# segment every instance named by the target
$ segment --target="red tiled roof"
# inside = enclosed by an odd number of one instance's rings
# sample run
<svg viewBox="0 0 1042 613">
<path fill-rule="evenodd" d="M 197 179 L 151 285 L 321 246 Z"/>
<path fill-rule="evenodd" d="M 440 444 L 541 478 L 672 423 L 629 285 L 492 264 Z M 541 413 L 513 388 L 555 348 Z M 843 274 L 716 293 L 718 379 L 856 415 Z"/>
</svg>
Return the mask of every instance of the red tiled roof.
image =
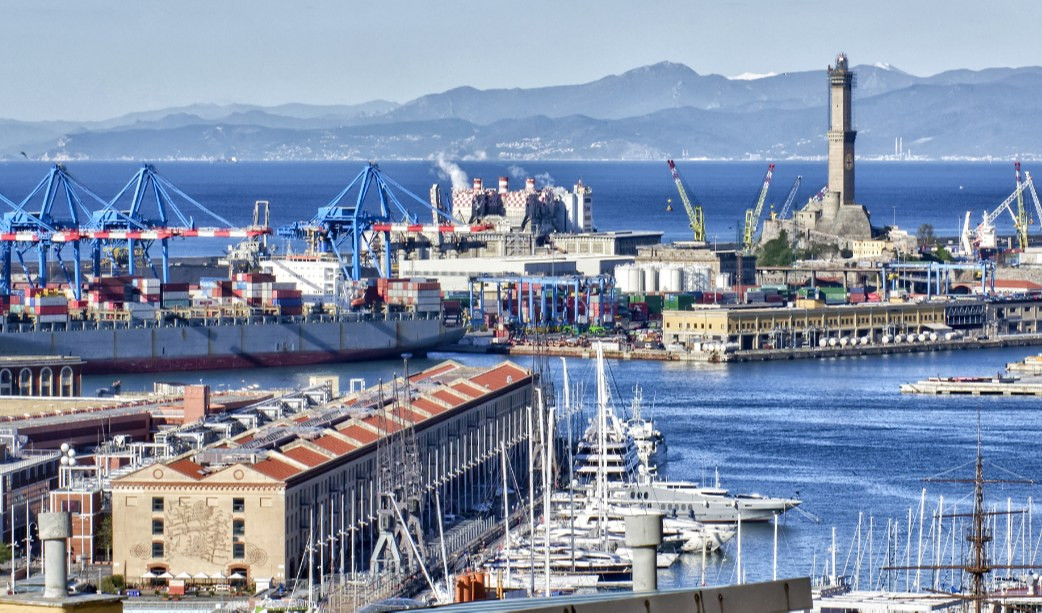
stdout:
<svg viewBox="0 0 1042 613">
<path fill-rule="evenodd" d="M 372 426 L 381 432 L 392 433 L 396 432 L 404 428 L 396 422 L 389 418 L 385 418 L 379 415 L 374 415 L 362 420 L 363 422 Z"/>
<path fill-rule="evenodd" d="M 357 448 L 357 447 L 335 436 L 329 435 L 325 435 L 312 441 L 312 443 L 335 454 L 340 455 L 347 453 Z"/>
<path fill-rule="evenodd" d="M 421 381 L 440 375 L 447 373 L 458 368 L 458 365 L 453 363 L 450 363 L 432 368 L 417 374 L 410 377 L 410 381 L 415 382 Z"/>
<path fill-rule="evenodd" d="M 454 390 L 472 399 L 482 396 L 484 392 L 474 388 L 475 387 L 464 382 L 460 382 L 449 387 Z"/>
<path fill-rule="evenodd" d="M 527 372 L 509 363 L 505 363 L 493 369 L 470 379 L 471 382 L 482 387 L 495 391 L 503 388 L 527 376 Z"/>
<path fill-rule="evenodd" d="M 257 463 L 253 465 L 253 469 L 265 475 L 278 480 L 285 480 L 303 471 L 289 464 L 270 458 Z"/>
<path fill-rule="evenodd" d="M 168 467 L 186 476 L 192 477 L 194 479 L 200 479 L 204 475 L 202 466 L 186 458 L 170 463 Z"/>
<path fill-rule="evenodd" d="M 367 429 L 357 424 L 351 424 L 351 425 L 340 430 L 340 432 L 347 436 L 364 444 L 368 444 L 376 441 L 379 437 L 378 435 Z"/>
<path fill-rule="evenodd" d="M 445 389 L 441 389 L 429 394 L 447 403 L 453 407 L 459 406 L 465 402 L 465 400 L 460 398 L 457 394 L 451 392 Z"/>
<path fill-rule="evenodd" d="M 313 467 L 328 461 L 330 458 L 312 450 L 302 446 L 298 446 L 290 449 L 281 449 L 280 453 L 310 467 Z"/>
<path fill-rule="evenodd" d="M 420 397 L 413 400 L 412 403 L 415 407 L 428 412 L 429 414 L 436 415 L 445 412 L 447 409 L 443 406 L 436 403 L 428 399 Z"/>
<path fill-rule="evenodd" d="M 414 424 L 414 425 L 427 419 L 426 416 L 407 407 L 400 407 L 399 409 L 398 416 Z"/>
<path fill-rule="evenodd" d="M 237 443 L 241 445 L 249 442 L 254 439 L 254 434 L 245 434 L 237 438 L 233 438 L 232 440 Z"/>
</svg>

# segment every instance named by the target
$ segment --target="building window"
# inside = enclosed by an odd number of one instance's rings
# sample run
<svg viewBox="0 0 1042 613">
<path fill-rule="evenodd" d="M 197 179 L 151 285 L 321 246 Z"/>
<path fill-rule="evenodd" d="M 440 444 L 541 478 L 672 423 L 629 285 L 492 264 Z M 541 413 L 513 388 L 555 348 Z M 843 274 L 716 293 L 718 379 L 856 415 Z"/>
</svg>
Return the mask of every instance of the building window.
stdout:
<svg viewBox="0 0 1042 613">
<path fill-rule="evenodd" d="M 152 542 L 152 558 L 158 559 L 163 558 L 164 554 L 164 546 L 162 542 Z"/>
<path fill-rule="evenodd" d="M 235 513 L 241 513 L 245 512 L 245 503 L 244 498 L 233 498 L 232 507 L 232 511 Z"/>
<path fill-rule="evenodd" d="M 70 397 L 74 396 L 74 374 L 72 368 L 68 366 L 64 366 L 60 372 L 60 386 L 59 395 L 65 397 Z"/>
<path fill-rule="evenodd" d="M 164 509 L 164 499 L 161 497 L 152 497 L 152 512 L 162 512 Z"/>
<path fill-rule="evenodd" d="M 13 378 L 10 370 L 6 369 L 2 369 L 0 372 L 0 395 L 12 395 L 13 387 Z"/>
<path fill-rule="evenodd" d="M 40 395 L 49 397 L 54 395 L 54 378 L 52 369 L 48 367 L 44 367 L 40 373 L 40 380 L 39 387 Z"/>
<path fill-rule="evenodd" d="M 245 524 L 244 520 L 237 519 L 233 521 L 233 536 L 239 537 L 244 536 L 245 532 Z"/>
<path fill-rule="evenodd" d="M 152 534 L 158 536 L 163 535 L 164 531 L 164 523 L 162 519 L 152 519 Z"/>
<path fill-rule="evenodd" d="M 234 543 L 232 546 L 232 559 L 245 559 L 245 545 L 242 543 Z"/>
<path fill-rule="evenodd" d="M 32 395 L 32 374 L 29 368 L 24 368 L 20 371 L 19 378 L 19 395 L 24 396 L 28 396 Z"/>
</svg>

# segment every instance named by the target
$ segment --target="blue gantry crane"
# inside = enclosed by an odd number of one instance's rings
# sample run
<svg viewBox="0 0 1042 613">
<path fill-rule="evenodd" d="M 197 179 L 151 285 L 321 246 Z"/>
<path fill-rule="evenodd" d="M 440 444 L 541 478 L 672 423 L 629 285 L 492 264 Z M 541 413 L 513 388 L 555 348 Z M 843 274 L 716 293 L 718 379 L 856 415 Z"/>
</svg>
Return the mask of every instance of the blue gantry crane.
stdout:
<svg viewBox="0 0 1042 613">
<path fill-rule="evenodd" d="M 435 207 L 399 184 L 380 170 L 377 164 L 369 163 L 345 188 L 326 205 L 320 208 L 311 220 L 279 227 L 277 234 L 282 237 L 307 241 L 310 249 L 315 252 L 333 254 L 340 263 L 345 279 L 358 280 L 362 278 L 362 258 L 366 252 L 376 260 L 381 249 L 384 255 L 382 266 L 377 266 L 377 273 L 386 279 L 392 276 L 391 234 L 435 232 L 446 233 L 463 233 L 480 231 L 487 228 L 482 225 L 456 225 L 450 213 Z M 418 224 L 416 215 L 405 206 L 397 193 L 418 205 L 421 210 L 433 212 L 436 218 L 445 222 L 431 225 Z M 350 262 L 346 262 L 342 249 L 345 243 L 349 243 Z M 376 206 L 366 200 L 372 191 L 377 193 Z M 381 243 L 377 249 L 377 238 Z"/>
<path fill-rule="evenodd" d="M 142 258 L 156 277 L 161 278 L 164 283 L 169 282 L 169 239 L 174 238 L 249 238 L 270 233 L 270 228 L 259 226 L 235 228 L 231 222 L 201 204 L 158 173 L 153 165 L 144 163 L 119 192 L 99 210 L 91 215 L 87 234 L 92 242 L 91 259 L 95 271 L 100 270 L 102 251 L 108 247 L 126 245 L 128 274 L 132 276 L 137 274 L 136 254 L 139 247 Z M 198 228 L 194 217 L 186 213 L 178 203 L 179 200 L 224 226 L 218 227 Z M 149 251 L 157 240 L 161 246 L 161 272 L 156 270 Z"/>
<path fill-rule="evenodd" d="M 80 225 L 81 214 L 89 217 L 92 211 L 84 203 L 84 198 L 104 205 L 105 201 L 71 177 L 62 165 L 55 164 L 27 196 L 17 203 L 1 195 L 0 199 L 9 209 L 0 218 L 0 294 L 8 294 L 12 289 L 12 258 L 16 257 L 31 285 L 35 287 L 47 287 L 51 252 L 57 258 L 68 283 L 74 288 L 76 300 L 81 299 L 81 277 L 80 243 L 83 238 Z M 24 260 L 24 254 L 33 249 L 37 251 L 38 272 L 34 278 Z M 67 244 L 71 246 L 74 271 L 71 275 L 61 253 Z"/>
</svg>

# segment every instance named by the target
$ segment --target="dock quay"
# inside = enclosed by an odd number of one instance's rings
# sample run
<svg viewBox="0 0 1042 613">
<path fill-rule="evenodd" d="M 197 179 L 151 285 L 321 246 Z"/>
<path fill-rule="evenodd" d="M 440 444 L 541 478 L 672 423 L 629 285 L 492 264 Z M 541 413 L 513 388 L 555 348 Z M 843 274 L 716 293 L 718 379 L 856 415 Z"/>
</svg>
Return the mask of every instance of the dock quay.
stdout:
<svg viewBox="0 0 1042 613">
<path fill-rule="evenodd" d="M 1042 375 L 1042 354 L 1030 356 L 1019 362 L 1011 362 L 1006 364 L 1006 370 L 1011 373 L 1038 375 Z"/>
<path fill-rule="evenodd" d="M 990 338 L 962 338 L 912 343 L 892 344 L 869 344 L 760 349 L 700 351 L 680 349 L 653 349 L 616 347 L 617 343 L 608 343 L 603 351 L 606 358 L 621 360 L 647 360 L 716 363 L 848 357 L 943 351 L 1042 345 L 1042 334 L 1019 334 Z M 591 339 L 591 345 L 571 346 L 550 346 L 528 343 L 508 345 L 445 345 L 438 347 L 437 351 L 473 353 L 502 353 L 512 355 L 544 355 L 592 359 L 594 352 Z M 1042 361 L 1032 367 L 1042 374 Z M 1024 372 L 1031 372 L 1032 366 L 1026 366 Z"/>
<path fill-rule="evenodd" d="M 1026 381 L 1017 378 L 995 376 L 997 377 L 933 377 L 913 383 L 902 384 L 900 388 L 901 392 L 911 394 L 946 395 L 1002 396 L 1042 396 L 1042 377 L 1032 377 Z"/>
</svg>

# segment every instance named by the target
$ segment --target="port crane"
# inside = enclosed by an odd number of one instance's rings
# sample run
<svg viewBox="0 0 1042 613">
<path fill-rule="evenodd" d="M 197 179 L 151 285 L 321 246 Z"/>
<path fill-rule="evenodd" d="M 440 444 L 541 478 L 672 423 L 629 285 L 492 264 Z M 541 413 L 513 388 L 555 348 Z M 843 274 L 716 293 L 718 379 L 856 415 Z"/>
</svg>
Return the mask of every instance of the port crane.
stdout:
<svg viewBox="0 0 1042 613">
<path fill-rule="evenodd" d="M 80 252 L 81 231 L 80 216 L 90 216 L 91 211 L 84 203 L 85 199 L 104 204 L 104 200 L 75 180 L 62 165 L 55 164 L 29 194 L 17 203 L 1 195 L 0 201 L 10 209 L 0 217 L 0 294 L 8 294 L 13 290 L 12 271 L 12 258 L 16 257 L 30 285 L 37 288 L 46 288 L 52 252 L 60 265 L 68 283 L 73 286 L 76 299 L 80 299 L 82 274 Z M 33 277 L 23 255 L 33 249 L 37 250 L 37 275 Z M 72 248 L 73 270 L 71 276 L 61 254 L 66 244 Z"/>
<path fill-rule="evenodd" d="M 774 164 L 770 163 L 762 185 L 756 205 L 753 209 L 747 209 L 745 219 L 743 237 L 743 243 L 744 249 L 748 252 L 752 251 L 755 245 L 756 236 L 764 204 L 773 174 Z"/>
<path fill-rule="evenodd" d="M 971 254 L 976 250 L 985 249 L 992 249 L 996 248 L 994 223 L 1003 212 L 1008 212 L 1016 225 L 1017 221 L 1016 213 L 1012 210 L 1011 205 L 1032 182 L 1029 175 L 1026 180 L 1020 183 L 1014 191 L 1001 203 L 995 209 L 985 212 L 981 223 L 971 230 L 969 224 L 969 211 L 966 217 L 961 238 L 961 246 L 964 253 Z"/>
<path fill-rule="evenodd" d="M 1031 222 L 1024 202 L 1023 189 L 1021 186 L 1021 170 L 1020 161 L 1014 162 L 1015 168 L 1017 191 L 1017 207 L 1014 220 L 1018 241 L 1018 246 L 1021 251 L 1025 250 L 1028 246 L 1028 228 Z"/>
<path fill-rule="evenodd" d="M 675 164 L 673 160 L 668 160 L 668 165 L 689 219 L 689 225 L 693 232 L 694 241 L 699 242 L 706 242 L 706 233 L 703 210 L 701 205 L 692 205 Z"/>
<path fill-rule="evenodd" d="M 802 178 L 801 176 L 797 176 L 785 200 L 778 217 L 780 219 L 784 219 L 789 215 L 796 197 L 797 192 L 801 184 Z"/>
<path fill-rule="evenodd" d="M 392 233 L 408 235 L 429 233 L 444 234 L 476 233 L 489 229 L 490 224 L 458 225 L 449 212 L 433 206 L 383 173 L 375 163 L 370 162 L 346 187 L 308 221 L 296 222 L 280 227 L 276 233 L 281 237 L 308 241 L 315 252 L 333 254 L 338 259 L 344 279 L 357 280 L 363 279 L 362 262 L 365 257 L 377 263 L 383 251 L 383 262 L 375 266 L 379 275 L 385 278 L 392 277 Z M 430 213 L 441 222 L 434 224 L 420 224 L 416 214 L 407 207 L 397 194 L 401 194 L 410 204 Z M 341 251 L 345 242 L 350 244 L 350 261 L 346 261 Z M 377 194 L 377 205 L 373 206 L 369 197 L 373 193 Z"/>
<path fill-rule="evenodd" d="M 138 275 L 137 260 L 139 254 L 154 276 L 169 283 L 169 242 L 171 238 L 254 238 L 272 233 L 270 227 L 256 223 L 245 228 L 237 228 L 229 221 L 198 202 L 156 171 L 153 165 L 144 163 L 118 193 L 99 210 L 93 213 L 83 236 L 91 240 L 91 258 L 94 272 L 101 270 L 101 251 L 125 245 L 128 253 L 127 272 L 130 276 Z M 188 205 L 223 226 L 215 227 L 198 227 L 194 218 L 183 210 Z M 158 240 L 161 252 L 161 272 L 156 270 L 149 251 Z"/>
<path fill-rule="evenodd" d="M 76 300 L 81 300 L 83 274 L 80 253 L 84 245 L 90 249 L 93 275 L 100 274 L 102 250 L 127 246 L 129 275 L 137 275 L 136 256 L 140 255 L 156 276 L 168 281 L 168 242 L 170 238 L 249 238 L 271 233 L 268 227 L 255 225 L 245 228 L 238 228 L 193 199 L 157 173 L 153 166 L 145 164 L 113 199 L 106 200 L 80 183 L 61 165 L 55 165 L 28 195 L 18 203 L 0 195 L 0 201 L 10 209 L 0 217 L 0 295 L 12 291 L 12 258 L 16 257 L 32 287 L 47 287 L 50 255 L 54 254 Z M 174 195 L 221 223 L 224 227 L 197 228 L 193 218 L 181 212 Z M 157 240 L 162 247 L 162 273 L 157 272 L 150 259 L 149 249 Z M 22 256 L 34 247 L 38 256 L 37 275 L 33 277 Z M 73 271 L 71 275 L 61 255 L 66 244 L 72 248 Z M 156 212 L 148 214 L 146 205 L 154 197 Z M 121 204 L 130 196 L 130 205 Z"/>
</svg>

